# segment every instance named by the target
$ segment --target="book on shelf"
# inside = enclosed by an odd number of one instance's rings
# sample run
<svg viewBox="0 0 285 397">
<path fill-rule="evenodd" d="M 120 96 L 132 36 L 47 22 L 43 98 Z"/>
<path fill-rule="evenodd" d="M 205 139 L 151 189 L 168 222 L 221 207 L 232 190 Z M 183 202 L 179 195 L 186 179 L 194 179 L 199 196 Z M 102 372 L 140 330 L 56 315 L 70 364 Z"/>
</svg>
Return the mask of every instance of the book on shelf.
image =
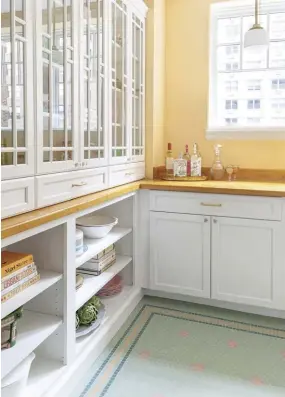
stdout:
<svg viewBox="0 0 285 397">
<path fill-rule="evenodd" d="M 40 280 L 40 274 L 38 274 L 32 278 L 21 285 L 13 289 L 13 290 L 2 296 L 1 297 L 1 302 L 3 303 L 10 299 L 16 295 L 34 284 Z"/>
<path fill-rule="evenodd" d="M 36 271 L 37 269 L 36 265 L 32 263 L 18 270 L 3 278 L 2 277 L 1 284 L 1 291 L 17 283 Z"/>
<path fill-rule="evenodd" d="M 79 268 L 79 269 L 95 271 L 100 271 L 102 270 L 108 265 L 115 260 L 116 256 L 115 250 L 114 250 L 110 252 L 99 261 L 89 261 L 87 262 Z"/>
<path fill-rule="evenodd" d="M 2 251 L 1 256 L 1 277 L 5 277 L 34 262 L 33 257 L 33 255 L 24 253 L 19 253 L 7 251 Z"/>
<path fill-rule="evenodd" d="M 36 276 L 37 276 L 38 273 L 36 269 L 35 270 L 24 278 L 13 284 L 1 291 L 1 297 L 5 295 L 24 284 Z"/>
<path fill-rule="evenodd" d="M 104 272 L 112 266 L 116 261 L 116 259 L 114 259 L 114 260 L 104 267 L 103 269 L 99 270 L 87 270 L 79 268 L 77 273 L 85 275 L 83 274 L 94 276 L 98 276 Z"/>
<path fill-rule="evenodd" d="M 90 261 L 95 261 L 99 260 L 107 254 L 114 250 L 115 250 L 115 244 L 111 244 L 111 245 L 93 257 Z"/>
</svg>

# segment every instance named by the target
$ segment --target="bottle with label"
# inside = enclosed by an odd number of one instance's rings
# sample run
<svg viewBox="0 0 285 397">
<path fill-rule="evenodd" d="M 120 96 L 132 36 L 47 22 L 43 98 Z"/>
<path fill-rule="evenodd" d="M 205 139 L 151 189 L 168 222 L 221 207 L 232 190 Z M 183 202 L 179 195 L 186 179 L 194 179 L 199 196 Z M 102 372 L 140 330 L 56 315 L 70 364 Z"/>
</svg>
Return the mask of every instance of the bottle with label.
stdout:
<svg viewBox="0 0 285 397">
<path fill-rule="evenodd" d="M 191 176 L 201 176 L 202 174 L 202 160 L 199 151 L 197 143 L 194 143 L 193 148 L 193 153 L 191 156 Z"/>
<path fill-rule="evenodd" d="M 166 169 L 166 175 L 169 176 L 173 176 L 173 161 L 174 161 L 172 149 L 172 144 L 170 143 L 168 143 L 168 149 L 166 153 L 165 165 Z"/>
<path fill-rule="evenodd" d="M 189 153 L 188 145 L 186 145 L 185 148 L 185 152 L 183 156 L 183 159 L 187 161 L 187 176 L 191 176 L 191 157 Z"/>
<path fill-rule="evenodd" d="M 187 175 L 187 162 L 183 157 L 182 153 L 180 153 L 178 159 L 175 159 L 174 162 L 174 176 L 181 177 L 186 177 Z"/>
</svg>

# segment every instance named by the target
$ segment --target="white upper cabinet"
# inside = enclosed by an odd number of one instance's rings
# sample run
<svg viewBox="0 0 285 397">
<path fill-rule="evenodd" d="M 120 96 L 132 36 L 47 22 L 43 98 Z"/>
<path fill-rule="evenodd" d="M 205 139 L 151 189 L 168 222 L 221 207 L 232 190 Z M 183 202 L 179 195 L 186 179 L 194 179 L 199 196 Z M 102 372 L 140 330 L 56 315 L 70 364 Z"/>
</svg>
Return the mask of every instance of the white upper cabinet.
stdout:
<svg viewBox="0 0 285 397">
<path fill-rule="evenodd" d="M 56 172 L 73 169 L 78 159 L 78 100 L 77 67 L 78 63 L 77 32 L 77 25 L 75 21 L 75 16 L 78 12 L 75 0 L 42 0 L 34 3 L 37 8 L 36 21 L 37 55 L 37 107 L 36 111 L 37 121 L 37 157 L 38 173 Z"/>
<path fill-rule="evenodd" d="M 1 0 L 1 93 L 2 97 L 1 110 L 1 153 L 2 179 L 9 179 L 17 177 L 29 176 L 34 174 L 34 114 L 33 103 L 34 99 L 33 92 L 33 42 L 32 15 L 32 9 L 34 5 L 34 1 L 30 0 L 23 1 Z"/>
<path fill-rule="evenodd" d="M 146 8 L 143 2 L 141 2 L 141 9 L 135 8 L 131 2 L 126 3 L 121 0 L 110 0 L 110 16 L 111 26 L 108 28 L 111 33 L 111 40 L 109 41 L 110 71 L 110 84 L 109 86 L 112 105 L 110 115 L 111 128 L 110 135 L 110 164 L 119 164 L 129 162 L 144 161 L 145 155 L 144 150 L 144 142 L 145 138 L 144 127 L 144 73 L 145 65 L 144 61 L 145 55 L 145 33 L 144 29 Z"/>
<path fill-rule="evenodd" d="M 100 0 L 85 0 L 80 2 L 80 89 L 80 101 L 81 105 L 80 110 L 80 161 L 82 166 L 86 167 L 90 167 L 106 165 L 108 160 L 107 141 L 107 82 L 107 74 L 108 70 L 107 57 L 107 5 L 106 1 Z"/>
</svg>

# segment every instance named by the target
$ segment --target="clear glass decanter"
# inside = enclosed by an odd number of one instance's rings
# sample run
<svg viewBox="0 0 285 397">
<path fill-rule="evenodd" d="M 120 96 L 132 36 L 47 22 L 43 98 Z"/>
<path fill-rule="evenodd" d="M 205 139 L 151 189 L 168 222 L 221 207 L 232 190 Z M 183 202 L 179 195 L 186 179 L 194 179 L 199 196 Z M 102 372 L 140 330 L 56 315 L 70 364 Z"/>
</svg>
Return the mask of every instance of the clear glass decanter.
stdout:
<svg viewBox="0 0 285 397">
<path fill-rule="evenodd" d="M 218 144 L 214 146 L 215 156 L 213 164 L 211 169 L 211 173 L 212 179 L 217 180 L 222 180 L 224 176 L 225 170 L 223 165 L 221 161 L 221 151 L 222 145 Z"/>
</svg>

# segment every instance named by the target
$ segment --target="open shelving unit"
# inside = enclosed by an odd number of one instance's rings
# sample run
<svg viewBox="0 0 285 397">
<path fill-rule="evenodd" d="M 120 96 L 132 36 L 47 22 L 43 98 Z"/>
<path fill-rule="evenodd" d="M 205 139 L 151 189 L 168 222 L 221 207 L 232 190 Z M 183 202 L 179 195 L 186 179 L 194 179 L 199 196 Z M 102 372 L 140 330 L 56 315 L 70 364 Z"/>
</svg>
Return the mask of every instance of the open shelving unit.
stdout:
<svg viewBox="0 0 285 397">
<path fill-rule="evenodd" d="M 75 248 L 77 218 L 86 215 L 86 211 L 69 216 L 65 222 L 53 224 L 50 227 L 9 245 L 4 245 L 10 251 L 32 253 L 41 277 L 39 282 L 2 304 L 2 318 L 6 316 L 18 308 L 24 306 L 23 317 L 17 321 L 18 335 L 15 346 L 2 352 L 2 379 L 33 351 L 36 355 L 30 370 L 25 396 L 52 397 L 67 396 L 71 392 L 72 384 L 77 381 L 92 364 L 126 320 L 141 298 L 141 288 L 135 283 L 136 265 L 134 226 L 135 227 L 134 195 L 107 203 L 101 207 L 90 208 L 89 214 L 109 215 L 119 217 L 119 224 L 106 237 L 99 239 L 83 239 L 87 249 L 81 256 L 76 257 Z M 77 310 L 118 274 L 122 277 L 123 289 L 117 296 L 102 299 L 105 307 L 105 316 L 99 328 L 87 335 L 76 338 L 75 319 Z M 116 260 L 110 267 L 98 276 L 93 276 L 82 273 L 84 281 L 82 286 L 76 291 L 76 272 L 80 272 L 80 266 L 113 244 L 116 244 Z"/>
<path fill-rule="evenodd" d="M 101 275 L 97 276 L 82 274 L 84 278 L 84 282 L 81 288 L 78 289 L 76 293 L 76 310 L 77 310 L 111 280 L 115 275 L 119 273 L 132 261 L 132 257 L 127 256 L 123 256 L 117 255 L 116 257 L 116 261 L 108 270 L 104 271 Z"/>
<path fill-rule="evenodd" d="M 24 310 L 22 318 L 17 322 L 17 341 L 15 346 L 9 349 L 3 350 L 1 352 L 2 370 L 1 375 L 2 379 L 5 376 L 14 368 L 26 357 L 32 352 L 47 338 L 62 324 L 62 319 L 58 318 L 58 317 L 35 312 Z"/>
</svg>

